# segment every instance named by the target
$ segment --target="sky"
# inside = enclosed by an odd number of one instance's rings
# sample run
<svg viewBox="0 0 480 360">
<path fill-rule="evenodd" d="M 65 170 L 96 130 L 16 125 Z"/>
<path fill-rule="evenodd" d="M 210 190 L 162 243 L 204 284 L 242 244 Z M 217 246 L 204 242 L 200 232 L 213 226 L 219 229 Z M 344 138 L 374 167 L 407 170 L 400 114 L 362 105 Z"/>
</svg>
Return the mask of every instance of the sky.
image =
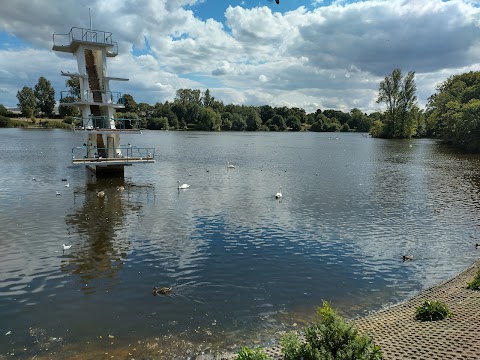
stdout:
<svg viewBox="0 0 480 360">
<path fill-rule="evenodd" d="M 66 34 L 73 27 L 90 28 L 89 8 L 93 29 L 111 32 L 118 45 L 119 56 L 107 59 L 109 76 L 129 78 L 128 82 L 111 82 L 111 90 L 132 95 L 137 103 L 143 102 L 153 105 L 158 102 L 173 101 L 177 90 L 183 88 L 209 90 L 214 98 L 228 104 L 303 108 L 309 113 L 322 109 L 333 109 L 347 112 L 356 107 L 366 113 L 385 110 L 385 105 L 377 103 L 379 82 L 398 68 L 404 74 L 414 70 L 419 107 L 424 108 L 430 96 L 436 92 L 436 87 L 453 75 L 480 70 L 480 0 L 370 0 L 366 1 L 344 0 L 280 0 L 280 4 L 266 0 L 0 0 L 0 103 L 9 108 L 17 106 L 16 94 L 25 86 L 34 87 L 41 75 L 50 81 L 56 92 L 57 102 L 66 80 L 60 72 L 77 72 L 77 64 L 73 55 L 53 51 L 53 34 Z"/>
</svg>

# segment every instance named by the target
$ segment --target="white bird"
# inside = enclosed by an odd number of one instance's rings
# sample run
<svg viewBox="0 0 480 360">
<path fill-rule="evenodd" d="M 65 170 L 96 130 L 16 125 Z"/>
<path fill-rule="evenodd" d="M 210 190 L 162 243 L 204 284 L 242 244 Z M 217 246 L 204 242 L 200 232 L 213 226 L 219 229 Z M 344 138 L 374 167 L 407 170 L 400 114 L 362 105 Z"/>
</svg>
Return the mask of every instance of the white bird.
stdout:
<svg viewBox="0 0 480 360">
<path fill-rule="evenodd" d="M 33 176 L 32 181 L 36 181 L 36 178 L 34 177 Z"/>
<path fill-rule="evenodd" d="M 62 244 L 63 248 L 63 251 L 68 250 L 72 247 L 72 245 L 68 245 Z"/>
<path fill-rule="evenodd" d="M 62 194 L 58 191 L 56 191 L 56 196 L 60 196 Z"/>
<path fill-rule="evenodd" d="M 105 197 L 105 193 L 102 189 L 102 191 L 97 191 L 97 197 L 103 197 L 101 198 Z"/>
<path fill-rule="evenodd" d="M 190 185 L 186 184 L 184 184 L 180 185 L 180 181 L 177 181 L 178 187 L 178 189 L 186 189 L 190 187 Z"/>
<path fill-rule="evenodd" d="M 280 186 L 278 191 L 275 195 L 275 198 L 278 199 L 282 198 L 283 196 L 281 191 L 282 187 Z"/>
<path fill-rule="evenodd" d="M 70 186 L 68 182 L 67 184 L 63 185 L 66 187 L 69 187 Z"/>
<path fill-rule="evenodd" d="M 116 190 L 117 188 L 117 191 L 123 191 L 125 189 L 124 186 L 117 186 Z"/>
<path fill-rule="evenodd" d="M 230 164 L 231 163 L 227 162 L 227 168 L 235 168 L 235 166 Z"/>
</svg>

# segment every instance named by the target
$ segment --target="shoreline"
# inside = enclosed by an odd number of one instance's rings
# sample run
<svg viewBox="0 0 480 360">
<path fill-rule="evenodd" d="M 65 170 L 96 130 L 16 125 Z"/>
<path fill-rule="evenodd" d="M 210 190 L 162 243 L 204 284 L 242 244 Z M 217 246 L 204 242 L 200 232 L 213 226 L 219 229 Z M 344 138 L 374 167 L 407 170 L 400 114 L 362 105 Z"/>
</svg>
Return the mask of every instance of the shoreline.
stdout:
<svg viewBox="0 0 480 360">
<path fill-rule="evenodd" d="M 480 269 L 480 259 L 458 274 L 442 282 L 424 290 L 407 300 L 372 313 L 351 320 L 357 327 L 360 332 L 369 335 L 373 340 L 380 347 L 385 360 L 406 359 L 410 360 L 453 359 L 461 359 L 476 360 L 480 351 L 480 291 L 470 290 L 465 287 Z M 415 310 L 424 300 L 432 300 L 441 301 L 447 304 L 453 315 L 445 320 L 429 322 L 423 322 L 415 319 Z M 267 355 L 274 359 L 283 359 L 280 344 L 266 349 Z M 229 353 L 220 359 L 233 359 Z"/>
</svg>

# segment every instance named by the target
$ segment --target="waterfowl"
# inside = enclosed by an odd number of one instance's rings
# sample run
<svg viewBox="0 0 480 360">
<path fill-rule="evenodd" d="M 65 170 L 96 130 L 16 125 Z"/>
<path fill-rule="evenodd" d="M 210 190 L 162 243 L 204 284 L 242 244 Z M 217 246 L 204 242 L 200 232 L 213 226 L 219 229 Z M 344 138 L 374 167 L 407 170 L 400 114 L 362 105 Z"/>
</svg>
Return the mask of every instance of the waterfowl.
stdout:
<svg viewBox="0 0 480 360">
<path fill-rule="evenodd" d="M 117 191 L 123 191 L 125 189 L 124 186 L 118 186 L 116 187 Z"/>
<path fill-rule="evenodd" d="M 66 187 L 69 187 L 70 186 L 68 182 L 67 184 L 63 185 Z"/>
<path fill-rule="evenodd" d="M 232 166 L 228 161 L 227 164 L 227 168 L 235 168 L 235 167 L 232 163 Z"/>
<path fill-rule="evenodd" d="M 180 185 L 180 181 L 177 181 L 178 187 L 178 189 L 186 189 L 190 187 L 190 185 L 186 184 L 184 184 Z"/>
<path fill-rule="evenodd" d="M 280 186 L 278 191 L 275 195 L 275 198 L 278 199 L 282 198 L 283 196 L 281 191 L 282 187 Z"/>
<path fill-rule="evenodd" d="M 102 191 L 97 191 L 97 197 L 103 197 L 101 198 L 105 197 L 105 193 L 102 189 Z"/>
<path fill-rule="evenodd" d="M 172 288 L 170 287 L 154 287 L 152 291 L 153 296 L 154 295 L 167 294 L 171 292 L 172 290 Z"/>
<path fill-rule="evenodd" d="M 62 194 L 60 192 L 56 191 L 56 196 L 60 196 Z"/>
<path fill-rule="evenodd" d="M 68 250 L 73 246 L 71 245 L 67 245 L 63 244 L 62 243 L 63 251 Z"/>
<path fill-rule="evenodd" d="M 402 256 L 403 262 L 411 260 L 413 260 L 413 256 L 409 255 L 404 255 Z"/>
<path fill-rule="evenodd" d="M 480 244 L 476 243 L 478 244 L 475 244 L 475 248 L 478 249 L 480 246 Z"/>
</svg>

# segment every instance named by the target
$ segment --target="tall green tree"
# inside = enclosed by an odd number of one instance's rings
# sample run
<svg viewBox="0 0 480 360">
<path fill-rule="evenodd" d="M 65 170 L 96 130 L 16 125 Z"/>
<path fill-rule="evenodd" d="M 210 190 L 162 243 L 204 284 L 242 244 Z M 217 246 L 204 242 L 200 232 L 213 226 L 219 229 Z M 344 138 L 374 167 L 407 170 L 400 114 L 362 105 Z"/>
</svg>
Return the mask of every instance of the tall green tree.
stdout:
<svg viewBox="0 0 480 360">
<path fill-rule="evenodd" d="M 387 107 L 384 126 L 381 137 L 394 138 L 408 138 L 414 135 L 416 131 L 416 127 L 411 125 L 415 123 L 411 113 L 416 105 L 417 98 L 416 95 L 415 73 L 411 71 L 404 77 L 400 69 L 396 69 L 380 83 L 377 103 L 385 103 Z"/>
<path fill-rule="evenodd" d="M 30 118 L 36 114 L 36 100 L 34 92 L 31 87 L 24 86 L 22 90 L 18 92 L 16 96 L 18 100 L 18 106 L 23 116 Z"/>
<path fill-rule="evenodd" d="M 430 97 L 427 105 L 426 120 L 427 133 L 431 135 L 439 138 L 458 147 L 476 151 L 480 151 L 480 72 L 470 72 L 459 75 L 456 75 L 449 78 L 437 87 L 437 92 Z"/>
<path fill-rule="evenodd" d="M 132 95 L 128 94 L 124 94 L 120 100 L 119 100 L 125 107 L 122 112 L 137 112 L 138 110 L 137 104 L 134 99 Z"/>
<path fill-rule="evenodd" d="M 43 113 L 48 116 L 53 113 L 53 111 L 55 104 L 55 92 L 49 80 L 43 77 L 40 77 L 37 83 L 34 88 L 34 93 L 36 100 L 36 107 Z"/>
</svg>

